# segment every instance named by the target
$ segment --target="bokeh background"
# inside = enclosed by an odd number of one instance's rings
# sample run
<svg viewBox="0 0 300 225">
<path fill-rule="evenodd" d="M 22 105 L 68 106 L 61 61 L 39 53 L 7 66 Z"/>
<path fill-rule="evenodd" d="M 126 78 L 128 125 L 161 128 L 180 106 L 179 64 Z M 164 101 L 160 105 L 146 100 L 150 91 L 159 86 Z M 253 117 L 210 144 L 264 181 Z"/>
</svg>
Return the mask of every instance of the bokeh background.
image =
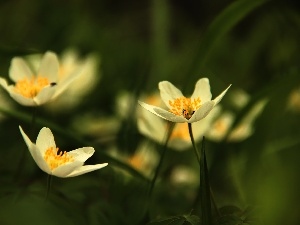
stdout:
<svg viewBox="0 0 300 225">
<path fill-rule="evenodd" d="M 169 80 L 187 95 L 192 93 L 196 81 L 202 77 L 209 77 L 212 95 L 216 96 L 230 84 L 232 86 L 221 102 L 222 108 L 236 112 L 232 128 L 240 122 L 257 102 L 264 99 L 267 103 L 252 123 L 254 131 L 252 135 L 242 140 L 236 141 L 207 139 L 206 146 L 211 185 L 218 207 L 229 211 L 235 218 L 222 224 L 241 224 L 241 218 L 251 211 L 252 220 L 247 220 L 248 224 L 299 224 L 300 218 L 299 174 L 300 148 L 300 76 L 299 71 L 300 49 L 299 41 L 300 29 L 300 6 L 297 1 L 263 0 L 255 1 L 245 0 L 233 1 L 159 0 L 129 1 L 111 0 L 85 1 L 81 0 L 65 1 L 12 0 L 0 2 L 0 76 L 7 78 L 11 60 L 15 56 L 25 56 L 33 54 L 42 54 L 49 50 L 61 55 L 68 49 L 75 49 L 80 59 L 94 57 L 93 77 L 83 79 L 94 79 L 87 91 L 69 108 L 55 102 L 38 108 L 34 133 L 31 137 L 33 142 L 42 126 L 47 126 L 53 131 L 57 145 L 66 150 L 70 150 L 87 145 L 95 147 L 96 153 L 86 163 L 91 164 L 109 162 L 109 167 L 79 177 L 66 179 L 54 178 L 49 198 L 45 203 L 47 175 L 40 171 L 27 151 L 23 164 L 21 153 L 26 147 L 18 128 L 19 124 L 27 131 L 31 130 L 32 108 L 17 105 L 2 88 L 0 106 L 1 117 L 0 128 L 0 224 L 146 224 L 154 219 L 199 212 L 199 203 L 195 203 L 199 184 L 199 170 L 191 146 L 185 151 L 168 150 L 151 201 L 144 196 L 157 160 L 153 157 L 154 166 L 145 168 L 147 172 L 140 170 L 144 161 L 135 164 L 126 159 L 134 155 L 144 141 L 148 143 L 147 149 L 153 148 L 158 158 L 162 147 L 139 132 L 136 115 L 137 100 L 157 90 L 158 81 Z M 237 110 L 233 106 L 241 101 L 236 99 L 232 102 L 230 96 L 240 89 L 248 94 L 248 100 L 242 109 Z M 83 90 L 79 87 L 75 93 L 63 96 L 70 102 Z M 149 203 L 150 218 L 143 218 L 143 209 Z M 184 169 L 182 181 L 176 173 L 183 165 Z M 152 160 L 151 156 L 144 153 L 143 157 Z"/>
</svg>

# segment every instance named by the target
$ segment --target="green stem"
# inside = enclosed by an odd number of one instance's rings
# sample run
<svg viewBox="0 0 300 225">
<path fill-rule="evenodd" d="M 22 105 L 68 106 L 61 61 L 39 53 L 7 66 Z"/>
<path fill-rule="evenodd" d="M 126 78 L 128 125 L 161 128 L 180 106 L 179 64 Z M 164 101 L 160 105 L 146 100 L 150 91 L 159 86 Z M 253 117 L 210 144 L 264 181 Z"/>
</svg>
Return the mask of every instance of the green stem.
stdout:
<svg viewBox="0 0 300 225">
<path fill-rule="evenodd" d="M 52 175 L 48 174 L 47 179 L 47 189 L 45 199 L 46 202 L 50 193 L 52 182 Z"/>
<path fill-rule="evenodd" d="M 190 123 L 188 123 L 188 127 L 191 140 L 195 154 L 199 164 L 200 166 L 200 157 L 199 152 L 196 146 L 193 135 L 192 128 L 192 124 Z M 210 194 L 212 203 L 218 216 L 220 217 L 221 215 L 218 209 L 215 199 L 213 192 L 210 186 Z M 198 200 L 200 196 L 196 196 L 198 197 L 196 199 Z M 203 140 L 204 142 L 204 138 L 203 136 Z M 199 193 L 200 195 L 200 190 Z"/>
<path fill-rule="evenodd" d="M 163 160 L 166 152 L 168 143 L 172 132 L 175 124 L 170 122 L 168 127 L 169 127 L 165 141 L 163 148 L 163 150 L 161 154 L 160 160 L 157 167 L 153 178 L 150 185 L 148 196 L 150 197 L 152 194 L 155 183 L 158 176 L 158 174 L 162 165 Z"/>
<path fill-rule="evenodd" d="M 189 134 L 190 136 L 194 151 L 195 154 L 199 164 L 200 166 L 200 160 L 199 151 L 197 149 L 194 139 L 192 129 L 192 124 L 190 123 L 188 123 Z"/>
</svg>

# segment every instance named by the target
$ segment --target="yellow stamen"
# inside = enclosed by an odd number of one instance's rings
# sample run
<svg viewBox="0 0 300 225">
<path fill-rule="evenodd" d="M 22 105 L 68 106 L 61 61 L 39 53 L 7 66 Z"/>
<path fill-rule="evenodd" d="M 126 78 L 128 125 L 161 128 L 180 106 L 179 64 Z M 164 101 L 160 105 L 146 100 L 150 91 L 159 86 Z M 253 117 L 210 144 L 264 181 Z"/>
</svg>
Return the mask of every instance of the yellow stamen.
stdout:
<svg viewBox="0 0 300 225">
<path fill-rule="evenodd" d="M 169 104 L 171 107 L 170 112 L 176 115 L 181 116 L 181 115 L 185 117 L 186 119 L 190 119 L 195 111 L 200 108 L 201 104 L 200 103 L 201 101 L 199 97 L 194 99 L 183 97 L 179 97 L 181 98 L 178 98 L 173 101 L 169 100 Z"/>
<path fill-rule="evenodd" d="M 44 158 L 51 170 L 53 170 L 59 166 L 60 166 L 69 162 L 73 162 L 74 160 L 73 156 L 69 155 L 66 151 L 61 151 L 59 154 L 58 151 L 59 149 L 58 148 L 54 149 L 53 147 L 49 147 L 45 152 Z"/>
<path fill-rule="evenodd" d="M 15 85 L 15 91 L 25 97 L 29 98 L 33 98 L 46 86 L 50 84 L 48 78 L 42 77 L 39 77 L 30 79 L 25 78 L 23 79 L 18 81 Z"/>
</svg>

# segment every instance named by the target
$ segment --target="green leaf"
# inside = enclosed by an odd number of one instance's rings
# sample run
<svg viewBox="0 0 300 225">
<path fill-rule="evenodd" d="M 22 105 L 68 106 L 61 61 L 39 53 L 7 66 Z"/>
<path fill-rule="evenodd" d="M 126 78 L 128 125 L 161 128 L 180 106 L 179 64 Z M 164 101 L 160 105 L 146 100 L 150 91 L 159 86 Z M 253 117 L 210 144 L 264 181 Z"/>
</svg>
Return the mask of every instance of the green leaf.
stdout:
<svg viewBox="0 0 300 225">
<path fill-rule="evenodd" d="M 186 222 L 187 222 L 192 225 L 200 225 L 200 218 L 198 216 L 194 215 L 187 215 L 189 216 L 184 216 L 186 220 Z"/>
<path fill-rule="evenodd" d="M 212 223 L 211 201 L 210 194 L 210 189 L 207 165 L 205 151 L 205 139 L 203 136 L 202 145 L 200 156 L 200 199 L 202 224 L 209 225 L 213 224 Z"/>
</svg>

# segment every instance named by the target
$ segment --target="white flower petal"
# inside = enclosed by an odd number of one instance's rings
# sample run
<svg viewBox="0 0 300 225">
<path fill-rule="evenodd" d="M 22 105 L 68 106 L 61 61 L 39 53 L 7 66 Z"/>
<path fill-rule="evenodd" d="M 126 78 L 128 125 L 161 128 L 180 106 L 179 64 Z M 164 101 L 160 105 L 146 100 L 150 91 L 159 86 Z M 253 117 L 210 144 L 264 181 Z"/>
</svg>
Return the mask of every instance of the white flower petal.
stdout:
<svg viewBox="0 0 300 225">
<path fill-rule="evenodd" d="M 55 86 L 49 85 L 45 87 L 36 95 L 38 96 L 34 97 L 34 103 L 35 101 L 37 105 L 42 105 L 48 102 L 52 99 L 53 99 L 53 97 L 57 89 L 56 84 Z"/>
<path fill-rule="evenodd" d="M 68 151 L 68 156 L 69 155 L 73 156 L 75 161 L 80 162 L 83 164 L 85 161 L 93 155 L 95 151 L 93 147 L 81 147 L 83 148 L 79 148 L 75 150 L 73 150 L 69 152 Z"/>
<path fill-rule="evenodd" d="M 0 84 L 5 90 L 9 92 L 8 88 L 9 90 L 8 86 L 9 87 L 7 82 L 4 78 L 0 78 Z"/>
<path fill-rule="evenodd" d="M 210 89 L 210 87 L 209 80 L 206 78 L 202 78 L 198 80 L 195 86 L 194 92 L 193 93 L 191 97 L 191 99 L 194 99 L 200 97 L 201 103 L 204 103 L 211 100 L 212 96 Z"/>
<path fill-rule="evenodd" d="M 11 64 L 9 71 L 9 77 L 15 82 L 26 78 L 29 79 L 33 77 L 33 73 L 32 72 L 26 63 L 22 58 L 16 57 L 12 59 Z"/>
<path fill-rule="evenodd" d="M 219 103 L 230 87 L 232 85 L 230 84 L 220 95 L 216 97 L 213 101 L 215 105 Z"/>
<path fill-rule="evenodd" d="M 69 162 L 59 166 L 56 168 L 52 170 L 51 174 L 58 177 L 64 178 L 66 177 L 74 171 L 82 167 L 83 163 L 84 162 L 74 161 L 73 162 Z"/>
<path fill-rule="evenodd" d="M 163 109 L 159 107 L 153 106 L 140 101 L 139 100 L 139 104 L 143 107 L 150 112 L 151 112 L 156 115 L 166 120 L 173 122 L 187 122 L 188 120 L 183 117 L 175 115 L 174 114 Z"/>
<path fill-rule="evenodd" d="M 94 151 L 95 150 L 91 147 L 84 147 L 66 153 L 69 155 L 74 157 L 74 161 L 61 165 L 56 168 L 52 170 L 52 175 L 63 178 L 71 176 L 70 174 L 76 173 L 76 175 L 71 175 L 74 176 L 80 175 L 80 174 L 89 172 L 89 171 L 78 173 L 75 171 L 81 171 L 81 167 L 82 168 L 84 163 L 87 159 L 93 155 Z"/>
<path fill-rule="evenodd" d="M 72 177 L 84 174 L 90 172 L 100 169 L 108 165 L 108 163 L 104 163 L 102 164 L 90 165 L 86 165 L 78 168 L 68 175 L 65 177 Z"/>
<path fill-rule="evenodd" d="M 161 81 L 163 82 L 159 82 L 159 88 L 161 97 L 164 103 L 170 108 L 171 108 L 170 104 L 169 103 L 170 99 L 172 101 L 177 98 L 183 97 L 183 96 L 182 92 L 171 83 L 167 81 Z"/>
<path fill-rule="evenodd" d="M 139 100 L 139 104 L 147 110 L 152 113 L 166 120 L 168 120 L 172 122 L 187 122 L 187 120 L 183 117 L 175 115 L 174 114 L 163 109 L 159 107 L 153 106 L 140 101 Z"/>
<path fill-rule="evenodd" d="M 19 127 L 20 131 L 27 146 L 35 162 L 36 162 L 40 169 L 49 174 L 51 173 L 51 171 L 43 157 L 44 154 L 42 153 L 41 149 L 40 149 L 34 144 L 31 141 L 28 137 L 24 132 L 21 127 L 20 125 Z"/>
<path fill-rule="evenodd" d="M 144 110 L 142 111 L 141 112 L 141 116 L 138 117 L 137 121 L 137 125 L 140 132 L 147 137 L 160 143 L 161 141 L 162 143 L 166 130 L 166 125 L 164 121 L 165 120 L 163 120 L 152 113 L 149 112 L 145 110 Z"/>
<path fill-rule="evenodd" d="M 181 123 L 188 122 L 188 120 L 181 116 L 178 116 L 172 113 L 161 108 L 157 108 L 159 107 L 152 109 L 161 117 L 169 121 L 177 123 Z"/>
<path fill-rule="evenodd" d="M 220 113 L 221 107 L 217 106 L 215 106 L 204 119 L 193 123 L 192 125 L 194 138 L 196 142 L 202 138 L 209 129 L 211 129 L 213 122 Z"/>
<path fill-rule="evenodd" d="M 41 150 L 35 145 L 34 144 L 30 152 L 32 153 L 34 152 L 36 154 L 35 157 L 31 154 L 34 160 L 40 169 L 44 171 L 45 173 L 50 174 L 51 174 L 51 170 L 48 165 L 44 158 L 44 155 L 41 154 Z"/>
<path fill-rule="evenodd" d="M 77 79 L 80 75 L 81 70 L 76 70 L 76 71 L 71 74 L 70 74 L 64 79 L 60 82 L 57 83 L 57 89 L 54 96 L 52 97 L 55 98 L 63 92 L 73 81 Z"/>
<path fill-rule="evenodd" d="M 196 110 L 192 117 L 188 120 L 188 123 L 192 123 L 200 120 L 206 117 L 211 110 L 213 109 L 214 105 L 215 105 L 213 101 L 209 101 L 205 103 L 197 110 Z"/>
<path fill-rule="evenodd" d="M 74 161 L 72 162 L 67 163 L 58 167 L 52 171 L 52 174 L 59 177 L 66 177 L 77 176 L 81 174 L 89 172 L 94 170 L 99 169 L 107 165 L 101 164 L 95 165 L 95 169 L 93 166 L 90 169 L 86 168 L 82 168 L 87 166 L 83 166 L 84 162 L 90 157 L 92 156 L 95 151 L 94 148 L 90 147 L 84 147 L 68 152 L 67 154 L 74 157 Z"/>
<path fill-rule="evenodd" d="M 160 107 L 153 106 L 140 101 L 137 102 L 144 108 L 150 112 L 161 118 L 166 119 L 166 118 L 160 115 L 156 112 L 153 110 L 158 108 Z"/>
<path fill-rule="evenodd" d="M 38 148 L 41 152 L 42 155 L 44 155 L 45 151 L 50 148 L 56 149 L 56 145 L 55 142 L 54 137 L 50 129 L 46 127 L 43 127 L 40 131 L 36 140 L 36 144 Z"/>
<path fill-rule="evenodd" d="M 26 106 L 35 106 L 37 105 L 35 101 L 33 100 L 35 99 L 25 97 L 22 95 L 15 92 L 14 87 L 15 86 L 10 85 L 8 89 L 10 96 L 16 101 L 20 104 Z"/>
<path fill-rule="evenodd" d="M 43 57 L 39 68 L 38 75 L 39 76 L 48 78 L 50 83 L 52 82 L 56 82 L 58 81 L 58 77 L 59 65 L 58 59 L 55 53 L 51 52 L 46 52 Z"/>
</svg>

